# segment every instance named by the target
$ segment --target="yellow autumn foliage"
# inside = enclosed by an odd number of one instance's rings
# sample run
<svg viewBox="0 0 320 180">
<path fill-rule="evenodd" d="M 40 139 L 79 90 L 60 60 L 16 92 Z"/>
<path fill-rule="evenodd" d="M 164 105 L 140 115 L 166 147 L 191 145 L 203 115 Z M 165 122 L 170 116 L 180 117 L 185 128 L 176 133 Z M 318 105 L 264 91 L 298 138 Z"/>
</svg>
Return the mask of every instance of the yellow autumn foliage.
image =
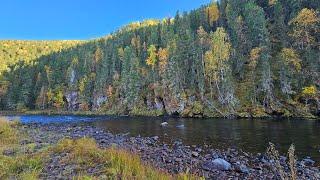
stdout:
<svg viewBox="0 0 320 180">
<path fill-rule="evenodd" d="M 302 94 L 305 96 L 312 97 L 316 95 L 317 93 L 317 89 L 313 84 L 312 86 L 306 87 L 303 88 Z"/>
<path fill-rule="evenodd" d="M 280 54 L 281 59 L 283 60 L 285 64 L 289 66 L 294 68 L 297 72 L 301 71 L 301 61 L 298 54 L 296 53 L 294 49 L 288 48 L 283 48 Z"/>
<path fill-rule="evenodd" d="M 290 21 L 290 24 L 294 24 L 298 26 L 306 26 L 313 25 L 319 22 L 320 21 L 318 17 L 317 18 L 317 13 L 316 11 L 312 9 L 311 9 L 306 8 L 302 9 L 296 17 Z"/>
<path fill-rule="evenodd" d="M 206 13 L 207 13 L 209 19 L 209 23 L 211 26 L 218 20 L 220 15 L 219 14 L 219 10 L 218 6 L 216 2 L 212 2 L 206 9 Z"/>
</svg>

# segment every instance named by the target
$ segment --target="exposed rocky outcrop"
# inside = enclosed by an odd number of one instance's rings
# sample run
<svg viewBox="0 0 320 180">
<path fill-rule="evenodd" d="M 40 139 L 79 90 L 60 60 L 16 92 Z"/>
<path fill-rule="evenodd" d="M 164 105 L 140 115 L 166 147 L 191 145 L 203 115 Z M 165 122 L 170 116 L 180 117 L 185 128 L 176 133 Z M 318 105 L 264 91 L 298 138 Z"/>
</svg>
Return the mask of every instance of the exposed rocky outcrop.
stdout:
<svg viewBox="0 0 320 180">
<path fill-rule="evenodd" d="M 77 91 L 76 91 L 68 91 L 70 92 L 66 93 L 65 97 L 66 97 L 68 108 L 68 110 L 75 111 L 73 110 L 77 110 L 79 109 L 79 105 L 78 98 L 79 100 L 78 93 Z"/>
</svg>

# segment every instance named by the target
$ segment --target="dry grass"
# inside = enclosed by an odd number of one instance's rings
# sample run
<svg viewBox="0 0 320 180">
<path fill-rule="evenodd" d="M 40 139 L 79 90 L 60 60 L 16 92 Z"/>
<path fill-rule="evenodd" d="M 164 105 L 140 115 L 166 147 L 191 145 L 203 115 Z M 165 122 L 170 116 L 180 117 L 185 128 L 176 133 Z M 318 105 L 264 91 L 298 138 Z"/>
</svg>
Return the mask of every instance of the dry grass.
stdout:
<svg viewBox="0 0 320 180">
<path fill-rule="evenodd" d="M 273 171 L 277 174 L 278 174 L 281 180 L 287 180 L 291 179 L 292 180 L 296 180 L 297 178 L 297 174 L 296 163 L 297 163 L 295 155 L 295 146 L 293 145 L 291 145 L 288 151 L 288 156 L 289 160 L 287 164 L 290 169 L 290 172 L 285 171 L 285 167 L 280 163 L 280 158 L 279 153 L 276 149 L 274 144 L 273 143 L 269 143 L 269 146 L 267 150 L 267 154 L 272 161 L 274 162 Z"/>
<path fill-rule="evenodd" d="M 160 180 L 179 179 L 184 180 L 201 179 L 201 178 L 187 174 L 183 174 L 174 176 L 164 172 L 155 169 L 142 163 L 138 155 L 133 154 L 123 150 L 114 148 L 104 149 L 99 148 L 95 141 L 89 138 L 83 138 L 76 140 L 64 139 L 54 146 L 43 150 L 34 151 L 35 147 L 34 142 L 23 146 L 18 142 L 25 137 L 20 134 L 18 128 L 19 124 L 18 121 L 13 122 L 5 119 L 0 119 L 0 179 L 25 179 L 29 180 L 38 179 L 38 178 L 49 156 L 55 153 L 66 153 L 69 155 L 60 163 L 69 164 L 73 164 L 77 165 L 79 172 L 77 177 L 73 179 L 85 179 L 83 180 L 99 179 L 99 177 L 93 177 L 86 174 L 87 169 L 103 165 L 98 174 L 100 174 L 110 179 L 143 179 Z M 8 151 L 12 153 L 5 155 Z"/>
<path fill-rule="evenodd" d="M 43 165 L 43 158 L 40 154 L 34 155 L 24 155 L 20 154 L 18 155 L 10 157 L 1 155 L 0 156 L 0 179 L 37 179 L 38 176 L 42 169 Z"/>
<path fill-rule="evenodd" d="M 19 140 L 21 140 L 23 136 L 19 132 L 16 128 L 20 125 L 18 120 L 14 121 L 9 121 L 1 117 L 0 122 L 0 179 L 26 179 L 30 180 L 37 179 L 38 175 L 41 171 L 43 165 L 43 161 L 45 153 L 41 153 L 29 154 L 25 153 L 25 150 L 31 148 L 30 145 L 20 145 Z M 11 152 L 11 155 L 4 155 L 6 150 L 7 151 Z"/>
<path fill-rule="evenodd" d="M 161 180 L 172 179 L 179 179 L 183 180 L 196 179 L 202 179 L 195 176 L 190 175 L 186 174 L 174 176 L 168 174 L 155 169 L 150 166 L 145 166 L 140 160 L 139 156 L 135 155 L 124 150 L 114 148 L 104 149 L 99 148 L 94 140 L 89 138 L 84 138 L 76 140 L 65 139 L 59 142 L 57 146 L 53 148 L 53 151 L 57 153 L 69 153 L 68 157 L 65 161 L 70 163 L 74 163 L 80 165 L 83 171 L 90 167 L 94 167 L 99 164 L 104 164 L 104 168 L 100 171 L 109 178 L 107 179 L 157 179 Z M 82 175 L 75 179 L 95 179 L 95 177 L 85 176 L 87 175 Z"/>
<path fill-rule="evenodd" d="M 14 148 L 18 145 L 19 141 L 19 134 L 15 127 L 18 125 L 18 121 L 8 121 L 7 119 L 1 118 L 0 119 L 0 153 L 2 154 L 3 151 L 9 149 Z"/>
</svg>

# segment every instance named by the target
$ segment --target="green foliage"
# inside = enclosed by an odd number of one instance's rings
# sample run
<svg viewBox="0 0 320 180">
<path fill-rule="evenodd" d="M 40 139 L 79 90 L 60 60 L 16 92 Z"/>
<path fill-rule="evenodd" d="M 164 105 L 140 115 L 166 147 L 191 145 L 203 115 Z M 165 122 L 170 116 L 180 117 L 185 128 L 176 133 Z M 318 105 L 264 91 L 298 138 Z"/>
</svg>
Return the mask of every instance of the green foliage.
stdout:
<svg viewBox="0 0 320 180">
<path fill-rule="evenodd" d="M 102 38 L 88 41 L 0 41 L 0 108 L 5 109 L 16 110 L 57 108 L 64 111 L 71 106 L 65 102 L 69 94 L 75 94 L 75 110 L 94 110 L 130 114 L 157 114 L 137 109 L 144 107 L 151 112 L 158 111 L 156 106 L 163 106 L 167 113 L 180 113 L 191 107 L 184 105 L 197 101 L 205 107 L 203 112 L 210 115 L 223 114 L 264 114 L 285 109 L 289 101 L 294 101 L 295 108 L 301 107 L 299 100 L 301 89 L 312 84 L 318 89 L 320 85 L 319 41 L 319 2 L 301 0 L 253 1 L 223 0 L 218 3 L 214 2 L 188 13 L 179 13 L 173 18 L 166 18 L 161 21 L 153 20 L 132 23 L 116 32 Z M 161 96 L 155 92 L 155 83 L 162 91 Z M 182 96 L 188 89 L 193 91 L 186 98 Z"/>
</svg>

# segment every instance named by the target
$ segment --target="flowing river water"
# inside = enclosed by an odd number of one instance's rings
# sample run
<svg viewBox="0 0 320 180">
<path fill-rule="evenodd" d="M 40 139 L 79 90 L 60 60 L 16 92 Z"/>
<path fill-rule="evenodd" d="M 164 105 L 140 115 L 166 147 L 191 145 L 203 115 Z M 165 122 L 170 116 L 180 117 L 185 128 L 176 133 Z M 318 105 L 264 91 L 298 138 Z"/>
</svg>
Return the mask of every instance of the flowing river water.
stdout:
<svg viewBox="0 0 320 180">
<path fill-rule="evenodd" d="M 213 148 L 224 149 L 231 147 L 235 148 L 239 148 L 247 152 L 256 153 L 265 152 L 269 142 L 273 142 L 282 153 L 285 153 L 291 144 L 295 144 L 297 154 L 299 158 L 310 157 L 320 163 L 320 120 L 290 119 L 273 120 L 259 119 L 250 120 L 246 119 L 239 119 L 235 120 L 227 119 L 203 119 L 181 118 L 167 118 L 163 117 L 159 118 L 151 117 L 126 117 L 104 116 L 89 117 L 83 116 L 43 116 L 27 115 L 25 116 L 11 116 L 10 119 L 19 118 L 22 123 L 73 123 L 86 124 L 101 128 L 114 133 L 127 133 L 131 136 L 157 136 L 165 143 L 169 144 L 176 140 L 181 140 L 184 144 L 191 145 L 206 145 Z M 160 126 L 164 122 L 168 122 L 167 126 Z"/>
</svg>

